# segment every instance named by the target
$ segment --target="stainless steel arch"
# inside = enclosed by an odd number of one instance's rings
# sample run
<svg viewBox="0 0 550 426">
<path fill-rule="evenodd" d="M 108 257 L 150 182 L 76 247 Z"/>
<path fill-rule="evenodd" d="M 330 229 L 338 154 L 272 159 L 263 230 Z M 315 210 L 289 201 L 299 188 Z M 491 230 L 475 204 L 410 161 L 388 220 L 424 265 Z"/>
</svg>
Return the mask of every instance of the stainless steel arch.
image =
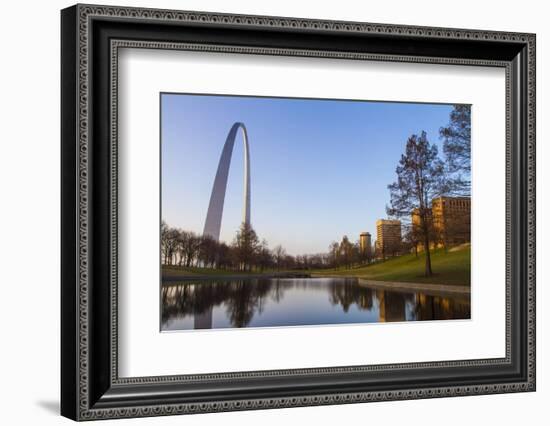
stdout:
<svg viewBox="0 0 550 426">
<path fill-rule="evenodd" d="M 219 238 L 228 176 L 234 144 L 238 130 L 242 129 L 244 152 L 244 186 L 243 209 L 243 217 L 242 221 L 247 224 L 250 224 L 250 164 L 249 147 L 247 131 L 244 123 L 236 122 L 231 128 L 226 139 L 220 158 L 213 186 L 206 218 L 204 228 L 203 235 L 209 235 L 218 242 Z"/>
</svg>

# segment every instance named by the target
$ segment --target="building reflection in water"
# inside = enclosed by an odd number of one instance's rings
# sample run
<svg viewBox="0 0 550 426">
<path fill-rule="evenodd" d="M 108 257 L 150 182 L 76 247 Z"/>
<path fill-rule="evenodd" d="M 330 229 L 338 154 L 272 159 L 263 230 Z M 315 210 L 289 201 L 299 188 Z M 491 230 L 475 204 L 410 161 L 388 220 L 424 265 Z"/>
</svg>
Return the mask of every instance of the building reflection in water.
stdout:
<svg viewBox="0 0 550 426">
<path fill-rule="evenodd" d="M 164 284 L 161 291 L 162 303 L 161 330 L 203 329 L 237 327 L 301 325 L 434 320 L 470 319 L 470 302 L 468 296 L 460 297 L 436 296 L 421 293 L 388 291 L 359 285 L 357 279 L 341 278 L 313 278 L 309 279 L 261 279 L 216 281 L 200 280 Z"/>
</svg>

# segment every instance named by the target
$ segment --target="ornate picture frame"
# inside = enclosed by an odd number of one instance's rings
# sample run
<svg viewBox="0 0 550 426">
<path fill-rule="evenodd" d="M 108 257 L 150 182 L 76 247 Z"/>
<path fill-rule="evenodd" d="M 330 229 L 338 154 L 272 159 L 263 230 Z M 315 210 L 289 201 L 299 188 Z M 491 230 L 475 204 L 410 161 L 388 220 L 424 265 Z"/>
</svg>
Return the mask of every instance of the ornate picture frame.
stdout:
<svg viewBox="0 0 550 426">
<path fill-rule="evenodd" d="M 62 91 L 61 151 L 62 231 L 61 334 L 61 414 L 74 420 L 85 420 L 257 409 L 531 391 L 535 390 L 535 34 L 255 16 L 88 5 L 76 5 L 61 11 Z M 150 49 L 180 50 L 376 61 L 499 67 L 506 71 L 506 177 L 506 270 L 506 356 L 501 358 L 391 364 L 332 366 L 317 368 L 142 377 L 118 377 L 117 267 L 118 251 L 117 120 L 118 50 L 126 47 Z"/>
</svg>

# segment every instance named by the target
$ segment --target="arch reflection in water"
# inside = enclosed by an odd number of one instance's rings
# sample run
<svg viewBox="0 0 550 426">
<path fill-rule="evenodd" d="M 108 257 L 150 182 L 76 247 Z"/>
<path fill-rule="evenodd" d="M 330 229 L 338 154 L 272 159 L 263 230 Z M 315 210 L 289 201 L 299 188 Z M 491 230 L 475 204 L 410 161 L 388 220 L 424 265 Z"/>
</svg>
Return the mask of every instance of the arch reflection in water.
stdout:
<svg viewBox="0 0 550 426">
<path fill-rule="evenodd" d="M 173 330 L 310 325 L 383 322 L 461 319 L 470 319 L 470 303 L 468 297 L 435 296 L 416 292 L 400 292 L 383 290 L 366 287 L 353 278 L 316 278 L 298 279 L 264 278 L 243 280 L 192 280 L 173 283 L 165 283 L 162 287 L 162 304 L 161 327 L 162 331 Z"/>
</svg>

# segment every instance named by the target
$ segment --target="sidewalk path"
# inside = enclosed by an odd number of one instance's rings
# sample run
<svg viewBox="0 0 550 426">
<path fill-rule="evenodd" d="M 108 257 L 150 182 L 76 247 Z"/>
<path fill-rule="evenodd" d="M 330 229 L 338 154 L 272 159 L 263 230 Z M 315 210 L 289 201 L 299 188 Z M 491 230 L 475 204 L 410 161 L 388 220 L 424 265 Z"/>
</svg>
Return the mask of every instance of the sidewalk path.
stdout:
<svg viewBox="0 0 550 426">
<path fill-rule="evenodd" d="M 428 294 L 436 295 L 440 294 L 457 295 L 470 295 L 470 286 L 461 286 L 437 284 L 416 283 L 400 282 L 378 281 L 359 278 L 358 280 L 359 284 L 367 287 L 376 288 L 399 291 L 408 291 L 406 290 L 419 291 Z"/>
</svg>

